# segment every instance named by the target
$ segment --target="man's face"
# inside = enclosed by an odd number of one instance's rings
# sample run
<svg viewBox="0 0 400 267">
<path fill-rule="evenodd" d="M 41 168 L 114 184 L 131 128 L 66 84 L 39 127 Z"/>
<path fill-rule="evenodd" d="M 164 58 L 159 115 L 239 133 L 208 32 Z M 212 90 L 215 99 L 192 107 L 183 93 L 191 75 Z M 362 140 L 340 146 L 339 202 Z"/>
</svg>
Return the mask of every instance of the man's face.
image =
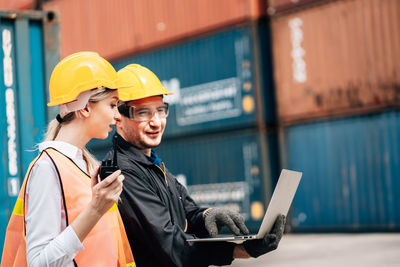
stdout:
<svg viewBox="0 0 400 267">
<path fill-rule="evenodd" d="M 120 135 L 128 142 L 146 154 L 150 153 L 151 148 L 158 146 L 160 144 L 166 123 L 166 118 L 161 118 L 156 111 L 164 107 L 163 97 L 159 96 L 153 96 L 142 99 L 130 101 L 127 105 L 135 107 L 135 114 L 140 114 L 144 112 L 151 112 L 151 115 L 149 119 L 144 121 L 132 120 L 124 116 L 121 116 L 121 120 L 117 120 L 117 128 Z"/>
</svg>

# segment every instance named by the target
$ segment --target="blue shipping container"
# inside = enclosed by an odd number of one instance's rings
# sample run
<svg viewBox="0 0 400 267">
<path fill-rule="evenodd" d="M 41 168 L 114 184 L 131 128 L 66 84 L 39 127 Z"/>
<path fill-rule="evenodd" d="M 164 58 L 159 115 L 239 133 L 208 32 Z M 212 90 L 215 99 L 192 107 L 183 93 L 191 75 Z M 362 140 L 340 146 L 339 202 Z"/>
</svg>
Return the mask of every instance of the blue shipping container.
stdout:
<svg viewBox="0 0 400 267">
<path fill-rule="evenodd" d="M 275 112 L 274 97 L 272 87 L 271 61 L 269 53 L 269 34 L 267 24 L 262 21 L 242 26 L 233 28 L 204 36 L 182 43 L 140 55 L 131 56 L 113 63 L 117 70 L 133 63 L 138 63 L 151 69 L 160 79 L 168 90 L 173 91 L 174 95 L 165 97 L 166 101 L 172 104 L 164 137 L 187 136 L 193 134 L 206 133 L 231 129 L 242 129 L 246 127 L 253 127 L 259 123 L 275 123 Z"/>
<path fill-rule="evenodd" d="M 0 67 L 0 118 L 1 122 L 0 127 L 1 153 L 0 178 L 1 183 L 0 192 L 0 246 L 1 252 L 7 224 L 18 194 L 22 180 L 29 164 L 37 154 L 35 150 L 35 144 L 41 142 L 47 121 L 47 112 L 54 112 L 46 108 L 46 89 L 51 72 L 59 58 L 58 25 L 54 13 L 34 11 L 26 12 L 12 12 L 0 11 L 0 42 L 2 46 L 0 53 L 1 62 Z"/>
<path fill-rule="evenodd" d="M 223 133 L 215 135 L 208 135 L 175 140 L 166 140 L 155 151 L 165 162 L 167 167 L 187 188 L 193 199 L 201 206 L 225 206 L 242 213 L 246 219 L 246 223 L 253 231 L 258 229 L 265 210 L 265 204 L 270 198 L 270 188 L 274 185 L 279 174 L 278 170 L 277 141 L 275 133 L 261 134 L 254 131 Z"/>
<path fill-rule="evenodd" d="M 303 171 L 303 177 L 292 205 L 293 215 L 291 223 L 295 231 L 372 231 L 376 230 L 391 231 L 400 229 L 400 112 L 396 111 L 390 112 L 293 126 L 283 129 L 282 136 L 282 147 L 284 163 L 288 168 Z"/>
</svg>

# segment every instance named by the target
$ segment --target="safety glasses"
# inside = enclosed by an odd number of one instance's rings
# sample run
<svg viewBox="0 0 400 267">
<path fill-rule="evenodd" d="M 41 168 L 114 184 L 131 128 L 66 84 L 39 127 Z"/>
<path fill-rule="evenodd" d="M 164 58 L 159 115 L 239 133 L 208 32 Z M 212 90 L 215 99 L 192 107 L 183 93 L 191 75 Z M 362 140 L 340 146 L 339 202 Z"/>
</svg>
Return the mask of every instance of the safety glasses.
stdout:
<svg viewBox="0 0 400 267">
<path fill-rule="evenodd" d="M 167 117 L 169 112 L 169 104 L 167 103 L 163 103 L 163 105 L 155 108 L 147 107 L 142 107 L 138 108 L 134 106 L 129 106 L 126 102 L 122 102 L 118 105 L 118 109 L 121 115 L 127 117 L 132 120 L 139 121 L 147 121 L 151 120 L 154 116 L 156 113 L 159 118 L 163 119 Z"/>
</svg>

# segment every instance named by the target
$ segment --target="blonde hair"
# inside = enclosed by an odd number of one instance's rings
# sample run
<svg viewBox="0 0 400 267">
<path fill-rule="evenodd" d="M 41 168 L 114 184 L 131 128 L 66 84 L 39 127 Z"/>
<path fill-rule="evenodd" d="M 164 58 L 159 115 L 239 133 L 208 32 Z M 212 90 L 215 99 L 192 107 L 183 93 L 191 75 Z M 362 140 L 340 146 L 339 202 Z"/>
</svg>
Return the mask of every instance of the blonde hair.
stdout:
<svg viewBox="0 0 400 267">
<path fill-rule="evenodd" d="M 57 119 L 53 119 L 48 125 L 47 130 L 45 134 L 44 141 L 50 141 L 55 140 L 62 126 L 63 125 L 68 123 L 72 121 L 76 116 L 76 111 L 65 114 L 62 118 L 62 124 Z M 99 164 L 99 163 L 91 153 L 84 147 L 82 151 L 84 161 L 86 162 L 89 174 L 93 173 Z M 100 89 L 98 93 L 95 94 L 90 97 L 89 102 L 96 103 L 107 98 L 114 90 L 109 89 L 105 88 L 106 89 Z"/>
</svg>

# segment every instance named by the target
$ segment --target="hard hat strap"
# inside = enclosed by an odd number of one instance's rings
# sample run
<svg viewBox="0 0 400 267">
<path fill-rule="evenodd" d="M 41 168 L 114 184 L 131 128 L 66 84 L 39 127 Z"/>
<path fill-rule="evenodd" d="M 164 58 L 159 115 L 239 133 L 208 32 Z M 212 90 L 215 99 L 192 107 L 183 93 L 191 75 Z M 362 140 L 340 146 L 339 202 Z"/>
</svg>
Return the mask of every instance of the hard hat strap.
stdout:
<svg viewBox="0 0 400 267">
<path fill-rule="evenodd" d="M 59 105 L 60 113 L 62 114 L 66 114 L 75 111 L 85 108 L 85 107 L 89 101 L 90 97 L 99 92 L 98 89 L 95 89 L 91 90 L 85 91 L 79 94 L 77 98 L 73 101 Z"/>
</svg>

